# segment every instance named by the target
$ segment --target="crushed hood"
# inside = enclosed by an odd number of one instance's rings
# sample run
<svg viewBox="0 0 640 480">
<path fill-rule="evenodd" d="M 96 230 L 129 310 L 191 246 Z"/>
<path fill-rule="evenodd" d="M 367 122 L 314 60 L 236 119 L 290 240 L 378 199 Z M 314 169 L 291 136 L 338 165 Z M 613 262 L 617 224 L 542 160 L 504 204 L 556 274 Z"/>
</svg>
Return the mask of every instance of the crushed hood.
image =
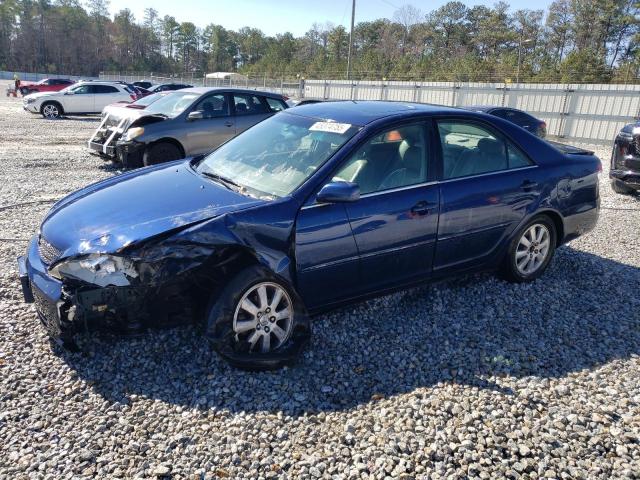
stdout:
<svg viewBox="0 0 640 480">
<path fill-rule="evenodd" d="M 264 201 L 242 195 L 195 173 L 188 161 L 181 161 L 155 167 L 142 169 L 97 183 L 72 194 L 55 204 L 41 225 L 41 236 L 63 253 L 60 258 L 82 254 L 116 252 L 128 246 L 149 238 L 227 213 L 263 203 Z"/>
<path fill-rule="evenodd" d="M 145 113 L 144 109 L 126 108 L 127 103 L 118 103 L 112 104 L 104 108 L 103 113 L 109 115 L 108 125 L 117 125 L 124 117 L 128 120 L 127 124 L 131 124 L 134 120 L 146 114 Z"/>
</svg>

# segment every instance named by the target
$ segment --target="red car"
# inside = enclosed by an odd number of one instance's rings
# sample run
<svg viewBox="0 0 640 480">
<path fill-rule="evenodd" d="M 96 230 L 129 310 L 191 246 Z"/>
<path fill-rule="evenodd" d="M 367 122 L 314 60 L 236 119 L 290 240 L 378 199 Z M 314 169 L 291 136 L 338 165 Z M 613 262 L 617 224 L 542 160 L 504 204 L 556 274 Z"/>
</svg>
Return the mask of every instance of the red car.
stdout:
<svg viewBox="0 0 640 480">
<path fill-rule="evenodd" d="M 71 85 L 75 82 L 68 79 L 49 78 L 38 81 L 40 82 L 21 82 L 19 90 L 23 96 L 33 93 L 40 92 L 57 92 Z"/>
</svg>

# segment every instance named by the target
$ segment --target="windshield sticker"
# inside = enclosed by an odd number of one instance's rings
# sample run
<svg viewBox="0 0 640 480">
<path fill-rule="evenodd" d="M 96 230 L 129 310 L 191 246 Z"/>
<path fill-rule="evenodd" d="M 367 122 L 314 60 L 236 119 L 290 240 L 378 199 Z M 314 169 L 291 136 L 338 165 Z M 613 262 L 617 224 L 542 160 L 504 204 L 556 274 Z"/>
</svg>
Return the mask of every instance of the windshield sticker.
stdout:
<svg viewBox="0 0 640 480">
<path fill-rule="evenodd" d="M 316 122 L 308 129 L 311 131 L 318 131 L 332 133 L 344 134 L 352 125 L 350 124 L 331 122 Z"/>
</svg>

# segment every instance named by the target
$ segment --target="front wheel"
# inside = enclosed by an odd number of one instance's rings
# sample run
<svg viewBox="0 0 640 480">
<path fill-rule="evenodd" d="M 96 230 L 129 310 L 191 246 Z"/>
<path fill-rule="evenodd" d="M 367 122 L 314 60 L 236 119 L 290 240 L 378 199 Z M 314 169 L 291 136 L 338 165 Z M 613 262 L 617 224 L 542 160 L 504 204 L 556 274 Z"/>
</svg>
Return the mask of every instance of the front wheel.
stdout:
<svg viewBox="0 0 640 480">
<path fill-rule="evenodd" d="M 290 286 L 267 269 L 260 266 L 253 266 L 240 271 L 226 286 L 209 306 L 206 324 L 206 334 L 213 342 L 214 348 L 231 364 L 241 368 L 259 370 L 279 368 L 295 360 L 301 353 L 308 340 L 309 334 L 309 323 L 306 311 L 299 298 Z"/>
<path fill-rule="evenodd" d="M 503 274 L 506 279 L 513 282 L 529 282 L 538 278 L 543 274 L 552 258 L 555 251 L 557 236 L 555 225 L 547 215 L 539 215 L 533 219 L 524 227 L 520 230 L 511 243 L 503 267 Z"/>
<path fill-rule="evenodd" d="M 51 119 L 59 119 L 62 115 L 62 110 L 59 104 L 52 102 L 47 102 L 42 105 L 41 109 L 41 113 L 44 118 Z"/>
</svg>

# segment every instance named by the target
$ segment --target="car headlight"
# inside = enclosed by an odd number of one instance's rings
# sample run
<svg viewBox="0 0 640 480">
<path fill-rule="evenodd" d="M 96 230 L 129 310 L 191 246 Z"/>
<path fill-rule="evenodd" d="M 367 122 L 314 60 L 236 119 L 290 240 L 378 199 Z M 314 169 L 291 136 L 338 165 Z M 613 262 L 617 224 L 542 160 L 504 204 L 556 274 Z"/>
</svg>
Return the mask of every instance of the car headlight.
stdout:
<svg viewBox="0 0 640 480">
<path fill-rule="evenodd" d="M 124 257 L 105 254 L 91 254 L 78 258 L 67 260 L 54 265 L 48 272 L 51 276 L 60 280 L 65 279 L 73 279 L 82 281 L 102 287 L 111 285 L 116 286 L 126 286 L 130 285 L 130 279 L 138 277 L 138 273 L 135 267 L 134 262 L 129 259 Z"/>
<path fill-rule="evenodd" d="M 32 97 L 28 97 L 25 99 L 26 103 L 30 104 L 35 102 L 36 100 L 37 99 Z"/>
<path fill-rule="evenodd" d="M 134 128 L 129 128 L 126 132 L 124 136 L 124 141 L 129 141 L 140 136 L 144 133 L 144 128 L 142 127 L 132 127 Z"/>
</svg>

